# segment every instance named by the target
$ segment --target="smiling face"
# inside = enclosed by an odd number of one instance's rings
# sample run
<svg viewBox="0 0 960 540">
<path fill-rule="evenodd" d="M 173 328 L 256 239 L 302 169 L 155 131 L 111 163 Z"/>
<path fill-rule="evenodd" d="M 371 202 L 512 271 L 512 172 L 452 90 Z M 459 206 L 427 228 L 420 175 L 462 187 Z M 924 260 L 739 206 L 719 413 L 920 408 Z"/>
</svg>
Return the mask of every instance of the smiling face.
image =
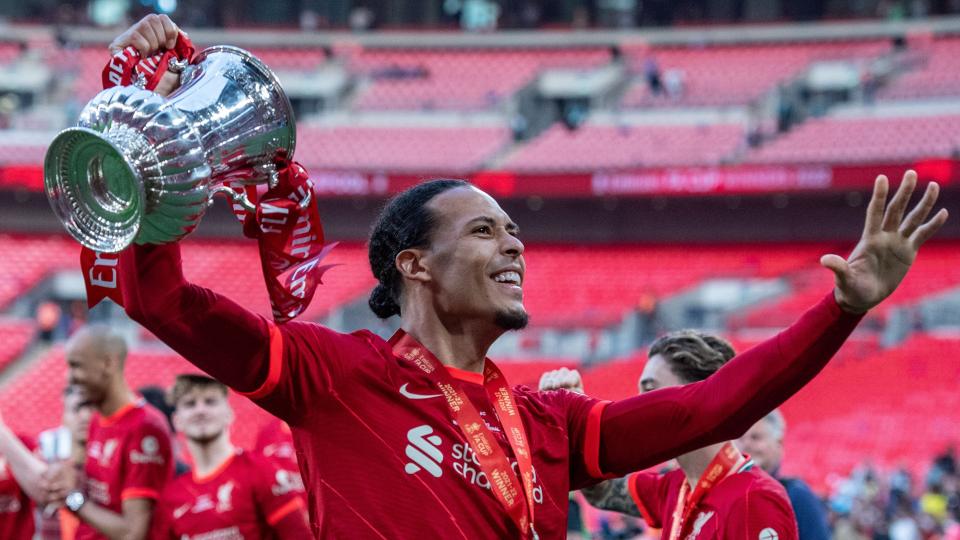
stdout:
<svg viewBox="0 0 960 540">
<path fill-rule="evenodd" d="M 517 236 L 518 228 L 492 197 L 480 190 L 471 186 L 450 189 L 434 197 L 426 206 L 436 219 L 428 247 L 420 250 L 418 265 L 425 269 L 414 279 L 427 289 L 435 310 L 441 318 L 489 320 L 505 330 L 524 328 L 529 318 L 523 305 L 523 282 L 525 273 L 524 246 Z"/>
<path fill-rule="evenodd" d="M 80 396 L 81 401 L 97 406 L 103 402 L 111 384 L 116 371 L 120 368 L 122 360 L 111 349 L 101 335 L 91 331 L 80 331 L 71 338 L 66 347 L 65 354 L 68 367 L 68 384 L 73 385 Z"/>
</svg>

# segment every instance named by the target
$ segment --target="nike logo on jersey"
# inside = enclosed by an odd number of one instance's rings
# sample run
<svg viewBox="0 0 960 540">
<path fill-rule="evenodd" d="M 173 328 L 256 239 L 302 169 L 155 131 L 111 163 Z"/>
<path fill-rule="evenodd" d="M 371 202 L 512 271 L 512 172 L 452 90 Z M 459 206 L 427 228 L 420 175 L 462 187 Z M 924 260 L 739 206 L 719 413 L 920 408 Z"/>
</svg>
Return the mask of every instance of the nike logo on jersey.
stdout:
<svg viewBox="0 0 960 540">
<path fill-rule="evenodd" d="M 407 390 L 408 383 L 404 383 L 399 389 L 400 394 L 410 399 L 427 399 L 441 397 L 443 396 L 440 394 L 421 394 L 413 393 Z"/>
</svg>

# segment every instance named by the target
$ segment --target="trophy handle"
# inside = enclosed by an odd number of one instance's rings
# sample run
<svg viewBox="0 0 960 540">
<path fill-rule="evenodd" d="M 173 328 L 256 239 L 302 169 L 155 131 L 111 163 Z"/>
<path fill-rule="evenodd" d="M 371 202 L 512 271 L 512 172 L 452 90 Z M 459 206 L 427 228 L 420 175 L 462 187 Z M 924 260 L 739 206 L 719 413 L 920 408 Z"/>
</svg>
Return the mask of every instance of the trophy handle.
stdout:
<svg viewBox="0 0 960 540">
<path fill-rule="evenodd" d="M 241 205 L 247 212 L 256 213 L 256 207 L 248 198 L 245 193 L 234 191 L 231 187 L 224 185 L 219 185 L 211 190 L 209 197 L 209 204 L 213 204 L 213 199 L 216 194 L 221 193 L 225 195 L 235 203 Z"/>
<path fill-rule="evenodd" d="M 211 189 L 208 201 L 212 205 L 214 196 L 219 193 L 226 195 L 231 201 L 242 206 L 247 212 L 256 213 L 256 207 L 243 192 L 238 192 L 226 185 L 222 184 Z M 300 208 L 306 208 L 311 204 L 313 195 L 312 191 L 307 191 L 305 196 L 298 204 Z"/>
</svg>

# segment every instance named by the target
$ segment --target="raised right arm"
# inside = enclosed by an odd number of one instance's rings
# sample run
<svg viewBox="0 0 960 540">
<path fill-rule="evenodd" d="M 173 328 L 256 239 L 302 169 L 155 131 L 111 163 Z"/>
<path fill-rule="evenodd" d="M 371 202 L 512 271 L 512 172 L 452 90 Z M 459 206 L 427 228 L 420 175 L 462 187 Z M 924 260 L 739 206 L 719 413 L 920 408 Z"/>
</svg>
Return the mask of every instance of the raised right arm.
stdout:
<svg viewBox="0 0 960 540">
<path fill-rule="evenodd" d="M 179 243 L 161 245 L 134 245 L 121 254 L 119 263 L 120 285 L 127 314 L 196 366 L 235 390 L 249 392 L 259 388 L 266 379 L 269 365 L 270 325 L 264 318 L 245 309 L 229 299 L 210 290 L 187 282 L 183 276 Z"/>
</svg>

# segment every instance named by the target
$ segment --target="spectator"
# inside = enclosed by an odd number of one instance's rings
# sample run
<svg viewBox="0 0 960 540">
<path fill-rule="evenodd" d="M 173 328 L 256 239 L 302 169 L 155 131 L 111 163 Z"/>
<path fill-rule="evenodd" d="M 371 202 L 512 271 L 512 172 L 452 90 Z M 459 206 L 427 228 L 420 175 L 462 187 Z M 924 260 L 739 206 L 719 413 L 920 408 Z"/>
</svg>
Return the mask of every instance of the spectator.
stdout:
<svg viewBox="0 0 960 540">
<path fill-rule="evenodd" d="M 774 410 L 750 428 L 738 442 L 738 446 L 753 458 L 760 467 L 783 484 L 787 492 L 797 520 L 800 540 L 828 540 L 830 536 L 825 510 L 822 503 L 804 482 L 798 478 L 790 478 L 779 476 L 783 453 L 783 441 L 787 424 L 779 410 Z"/>
<path fill-rule="evenodd" d="M 643 66 L 643 74 L 649 88 L 653 95 L 660 95 L 663 90 L 663 87 L 660 68 L 656 60 L 653 56 L 647 56 L 644 61 Z"/>
</svg>

